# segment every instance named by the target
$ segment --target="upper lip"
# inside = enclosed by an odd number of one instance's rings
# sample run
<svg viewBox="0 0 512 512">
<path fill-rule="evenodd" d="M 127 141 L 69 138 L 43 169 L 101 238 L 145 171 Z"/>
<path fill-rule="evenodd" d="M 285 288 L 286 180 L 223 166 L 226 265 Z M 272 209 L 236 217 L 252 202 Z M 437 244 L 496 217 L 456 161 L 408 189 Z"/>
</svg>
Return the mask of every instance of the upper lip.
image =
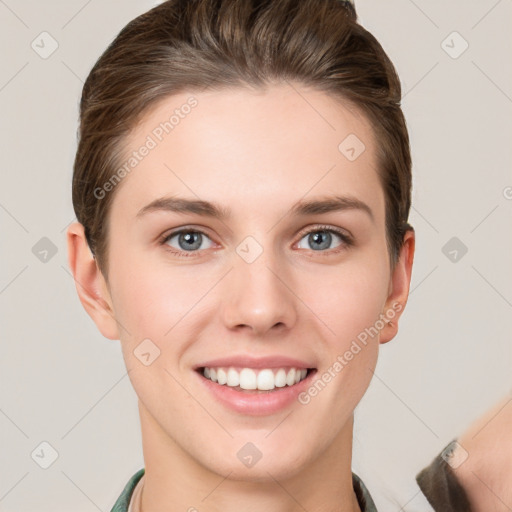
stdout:
<svg viewBox="0 0 512 512">
<path fill-rule="evenodd" d="M 314 368 L 314 365 L 306 361 L 280 355 L 261 357 L 258 358 L 247 355 L 235 355 L 211 360 L 195 365 L 194 369 L 196 370 L 206 367 L 212 368 L 219 367 L 237 367 L 261 369 L 264 368 L 280 368 L 284 367 L 305 368 Z"/>
</svg>

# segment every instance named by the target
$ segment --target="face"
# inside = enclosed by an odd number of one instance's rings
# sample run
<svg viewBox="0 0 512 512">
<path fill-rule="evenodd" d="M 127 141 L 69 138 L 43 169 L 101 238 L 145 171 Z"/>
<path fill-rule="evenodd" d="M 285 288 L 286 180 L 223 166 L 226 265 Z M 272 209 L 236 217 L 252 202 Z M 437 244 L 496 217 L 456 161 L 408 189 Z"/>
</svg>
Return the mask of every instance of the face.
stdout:
<svg viewBox="0 0 512 512">
<path fill-rule="evenodd" d="M 397 320 L 401 306 L 394 306 L 404 287 L 391 269 L 386 242 L 384 193 L 377 174 L 376 147 L 371 127 L 363 115 L 316 90 L 276 85 L 258 92 L 243 89 L 179 94 L 159 103 L 143 120 L 127 140 L 126 160 L 137 151 L 137 161 L 118 186 L 109 219 L 109 298 L 129 375 L 153 434 L 171 441 L 201 466 L 236 479 L 291 475 L 310 464 L 330 446 L 340 444 L 351 433 L 353 411 L 368 387 L 376 362 L 384 318 Z M 262 393 L 238 391 L 220 395 L 228 386 L 208 382 L 196 369 L 218 359 L 236 356 L 254 358 L 233 366 L 250 367 L 254 359 L 279 356 L 296 359 L 303 367 L 314 368 L 290 395 L 293 386 Z M 251 442 L 263 456 L 253 468 L 240 463 L 239 449 Z M 269 369 L 292 366 L 283 361 L 263 366 Z M 164 124 L 176 112 L 172 128 Z"/>
</svg>

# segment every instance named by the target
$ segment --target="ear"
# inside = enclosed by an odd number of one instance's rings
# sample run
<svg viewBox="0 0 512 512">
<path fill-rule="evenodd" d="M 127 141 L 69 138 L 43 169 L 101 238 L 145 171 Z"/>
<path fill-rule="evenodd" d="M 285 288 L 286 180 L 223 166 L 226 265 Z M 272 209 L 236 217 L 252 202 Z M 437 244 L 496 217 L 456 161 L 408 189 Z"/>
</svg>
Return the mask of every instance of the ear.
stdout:
<svg viewBox="0 0 512 512">
<path fill-rule="evenodd" d="M 88 245 L 83 225 L 75 221 L 67 230 L 68 263 L 74 278 L 77 292 L 81 303 L 100 331 L 106 338 L 114 340 L 119 339 L 119 332 L 117 322 L 115 318 L 112 302 L 106 282 Z"/>
<path fill-rule="evenodd" d="M 398 322 L 407 302 L 409 292 L 415 248 L 415 233 L 412 228 L 405 233 L 402 247 L 400 251 L 399 257 L 390 279 L 389 292 L 383 311 L 383 318 L 386 323 L 380 334 L 380 343 L 383 344 L 392 340 L 396 335 L 398 331 Z"/>
</svg>

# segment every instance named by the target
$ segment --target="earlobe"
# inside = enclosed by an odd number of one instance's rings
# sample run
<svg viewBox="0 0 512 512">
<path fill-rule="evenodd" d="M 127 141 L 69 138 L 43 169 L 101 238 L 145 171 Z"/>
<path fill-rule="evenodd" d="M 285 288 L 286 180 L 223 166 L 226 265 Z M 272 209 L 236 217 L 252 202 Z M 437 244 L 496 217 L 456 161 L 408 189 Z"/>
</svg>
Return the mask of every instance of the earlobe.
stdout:
<svg viewBox="0 0 512 512">
<path fill-rule="evenodd" d="M 391 341 L 396 335 L 398 331 L 398 322 L 408 300 L 415 247 L 415 234 L 412 228 L 405 233 L 403 244 L 401 248 L 399 258 L 393 271 L 390 282 L 389 293 L 383 312 L 385 325 L 381 331 L 379 340 L 381 344 Z"/>
<path fill-rule="evenodd" d="M 114 340 L 119 339 L 119 333 L 113 309 L 112 303 L 104 277 L 98 267 L 97 263 L 90 250 L 86 239 L 83 225 L 76 222 L 68 226 L 67 235 L 68 263 L 74 278 L 77 292 L 81 303 L 100 331 L 106 338 Z"/>
</svg>

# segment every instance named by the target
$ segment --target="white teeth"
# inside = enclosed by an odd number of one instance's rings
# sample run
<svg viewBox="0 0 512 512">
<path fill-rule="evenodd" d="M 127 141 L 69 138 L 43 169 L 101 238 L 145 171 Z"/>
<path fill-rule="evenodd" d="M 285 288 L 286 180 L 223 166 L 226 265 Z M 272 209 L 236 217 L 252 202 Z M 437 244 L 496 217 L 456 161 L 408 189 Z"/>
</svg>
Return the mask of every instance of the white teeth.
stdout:
<svg viewBox="0 0 512 512">
<path fill-rule="evenodd" d="M 275 385 L 275 380 L 274 375 L 272 370 L 268 369 L 265 369 L 260 371 L 257 377 L 257 388 L 260 390 L 269 390 L 274 389 Z"/>
<path fill-rule="evenodd" d="M 293 368 L 292 368 L 287 375 L 286 382 L 287 386 L 291 386 L 296 383 L 295 382 L 296 370 Z"/>
<path fill-rule="evenodd" d="M 286 386 L 286 371 L 283 369 L 279 369 L 275 376 L 275 386 L 278 387 L 282 387 Z"/>
<path fill-rule="evenodd" d="M 296 384 L 305 378 L 307 374 L 307 369 L 292 368 L 287 371 L 283 368 L 276 370 L 268 369 L 254 370 L 250 368 L 244 368 L 239 372 L 235 369 L 231 367 L 227 369 L 223 368 L 210 368 L 206 367 L 203 371 L 203 375 L 210 380 L 229 387 L 239 387 L 248 390 L 270 390 Z"/>
<path fill-rule="evenodd" d="M 231 387 L 234 387 L 239 386 L 240 382 L 240 376 L 238 372 L 232 368 L 231 367 L 228 371 L 227 376 L 227 385 Z M 207 369 L 206 367 L 205 370 Z"/>
<path fill-rule="evenodd" d="M 217 382 L 222 385 L 227 383 L 227 375 L 225 371 L 223 369 L 219 368 L 217 371 Z"/>
<path fill-rule="evenodd" d="M 257 389 L 257 378 L 256 374 L 253 370 L 248 368 L 244 368 L 240 373 L 240 384 L 239 384 L 242 389 L 252 390 Z"/>
</svg>

